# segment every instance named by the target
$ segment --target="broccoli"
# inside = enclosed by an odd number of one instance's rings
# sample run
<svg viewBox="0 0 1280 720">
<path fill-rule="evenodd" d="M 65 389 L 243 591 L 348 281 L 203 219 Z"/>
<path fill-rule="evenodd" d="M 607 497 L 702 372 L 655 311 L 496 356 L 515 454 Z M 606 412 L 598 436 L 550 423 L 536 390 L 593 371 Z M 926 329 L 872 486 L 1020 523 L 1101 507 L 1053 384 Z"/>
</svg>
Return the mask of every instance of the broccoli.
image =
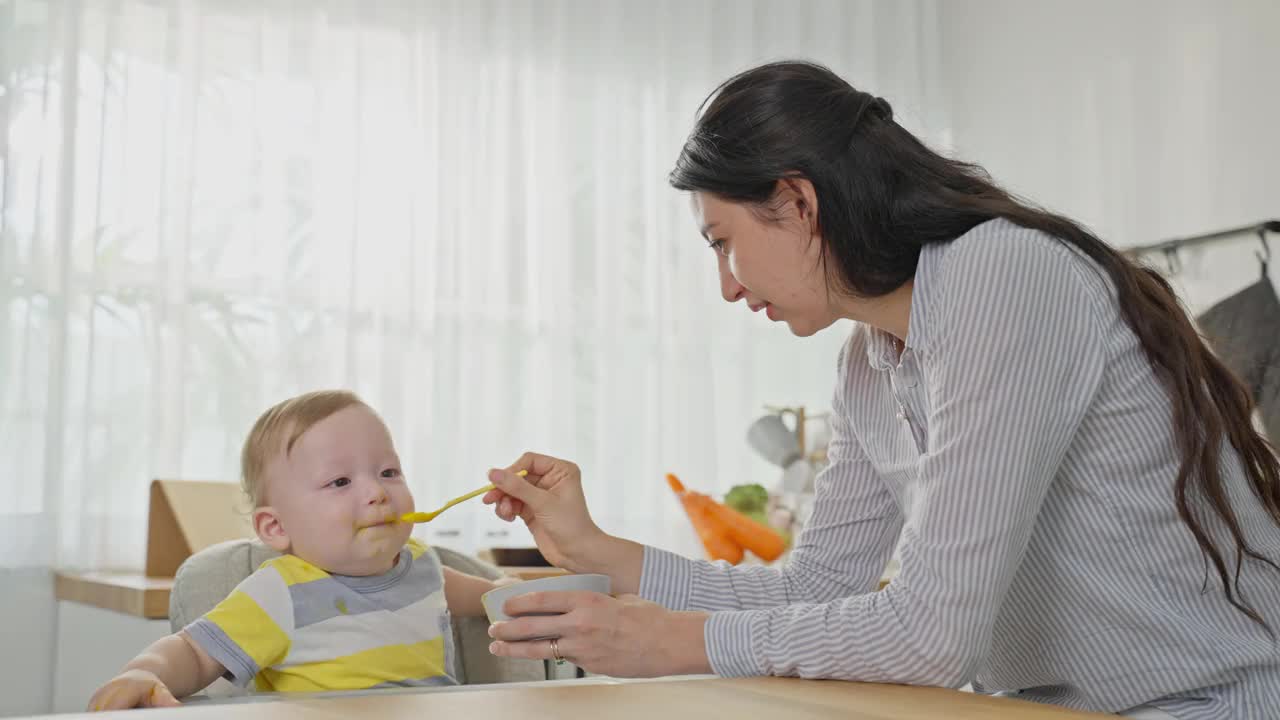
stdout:
<svg viewBox="0 0 1280 720">
<path fill-rule="evenodd" d="M 768 500 L 768 492 L 764 487 L 758 484 L 735 485 L 726 493 L 724 501 L 726 505 L 749 516 L 758 516 L 763 514 L 766 508 Z"/>
</svg>

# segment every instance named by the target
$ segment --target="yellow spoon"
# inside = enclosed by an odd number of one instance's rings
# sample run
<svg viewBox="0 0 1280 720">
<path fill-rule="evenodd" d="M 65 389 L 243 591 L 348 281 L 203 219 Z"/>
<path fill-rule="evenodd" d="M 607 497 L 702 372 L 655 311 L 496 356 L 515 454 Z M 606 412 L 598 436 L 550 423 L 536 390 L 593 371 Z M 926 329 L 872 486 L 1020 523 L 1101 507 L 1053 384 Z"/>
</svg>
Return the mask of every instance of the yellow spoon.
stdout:
<svg viewBox="0 0 1280 720">
<path fill-rule="evenodd" d="M 495 485 L 489 484 L 481 488 L 453 499 L 449 501 L 439 509 L 431 512 L 417 512 L 404 514 L 400 518 L 400 522 L 421 523 L 429 522 L 449 508 L 457 504 L 495 489 Z M 521 470 L 516 474 L 522 477 L 527 476 L 527 471 Z"/>
</svg>

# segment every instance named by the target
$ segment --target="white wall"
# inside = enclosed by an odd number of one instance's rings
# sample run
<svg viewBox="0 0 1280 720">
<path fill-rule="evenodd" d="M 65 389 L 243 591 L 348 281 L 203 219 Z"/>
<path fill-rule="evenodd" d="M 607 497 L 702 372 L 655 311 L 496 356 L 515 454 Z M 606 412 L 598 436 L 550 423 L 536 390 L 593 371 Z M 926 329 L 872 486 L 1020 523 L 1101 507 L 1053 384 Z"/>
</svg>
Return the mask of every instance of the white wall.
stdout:
<svg viewBox="0 0 1280 720">
<path fill-rule="evenodd" d="M 0 716 L 24 715 L 48 712 L 51 700 L 54 657 L 56 607 L 51 572 L 47 570 L 23 569 L 0 569 Z"/>
<path fill-rule="evenodd" d="M 1135 245 L 1280 217 L 1280 83 L 1276 73 L 1280 56 L 1273 30 L 1280 26 L 1280 4 L 1271 0 L 1240 1 L 1092 0 L 1047 3 L 1010 0 L 969 0 L 940 4 L 942 86 L 947 93 L 954 152 L 982 164 L 1010 189 L 1084 221 L 1114 245 Z M 1184 272 L 1174 279 L 1195 311 L 1259 278 L 1255 240 L 1244 240 L 1183 257 Z"/>
</svg>

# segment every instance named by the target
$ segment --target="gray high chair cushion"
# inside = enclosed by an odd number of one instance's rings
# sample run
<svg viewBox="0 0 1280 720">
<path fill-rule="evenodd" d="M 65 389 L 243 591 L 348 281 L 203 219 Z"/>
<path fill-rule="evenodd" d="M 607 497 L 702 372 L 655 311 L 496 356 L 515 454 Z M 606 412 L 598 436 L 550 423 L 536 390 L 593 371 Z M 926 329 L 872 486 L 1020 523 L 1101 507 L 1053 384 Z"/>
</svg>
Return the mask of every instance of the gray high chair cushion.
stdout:
<svg viewBox="0 0 1280 720">
<path fill-rule="evenodd" d="M 178 569 L 170 596 L 169 615 L 171 628 L 176 632 L 209 611 L 266 560 L 279 555 L 258 540 L 242 539 L 219 543 L 192 555 Z M 452 618 L 455 650 L 454 676 L 460 683 L 477 684 L 547 680 L 546 666 L 542 661 L 499 658 L 489 653 L 488 621 L 483 617 L 456 617 Z M 446 548 L 432 547 L 443 565 L 465 573 L 494 580 L 502 575 L 498 568 L 473 557 Z M 236 694 L 230 683 L 220 679 L 215 687 L 210 688 L 210 695 Z"/>
</svg>

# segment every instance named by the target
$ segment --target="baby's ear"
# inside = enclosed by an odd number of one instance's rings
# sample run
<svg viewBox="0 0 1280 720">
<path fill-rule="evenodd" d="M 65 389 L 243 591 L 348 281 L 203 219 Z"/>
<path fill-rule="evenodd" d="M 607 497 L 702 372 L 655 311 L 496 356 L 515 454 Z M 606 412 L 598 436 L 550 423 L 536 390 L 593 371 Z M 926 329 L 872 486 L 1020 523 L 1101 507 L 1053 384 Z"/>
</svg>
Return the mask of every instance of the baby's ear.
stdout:
<svg viewBox="0 0 1280 720">
<path fill-rule="evenodd" d="M 287 552 L 290 545 L 288 536 L 280 521 L 277 512 L 271 506 L 263 506 L 254 510 L 252 517 L 254 530 L 260 539 L 268 546 L 280 553 Z"/>
</svg>

